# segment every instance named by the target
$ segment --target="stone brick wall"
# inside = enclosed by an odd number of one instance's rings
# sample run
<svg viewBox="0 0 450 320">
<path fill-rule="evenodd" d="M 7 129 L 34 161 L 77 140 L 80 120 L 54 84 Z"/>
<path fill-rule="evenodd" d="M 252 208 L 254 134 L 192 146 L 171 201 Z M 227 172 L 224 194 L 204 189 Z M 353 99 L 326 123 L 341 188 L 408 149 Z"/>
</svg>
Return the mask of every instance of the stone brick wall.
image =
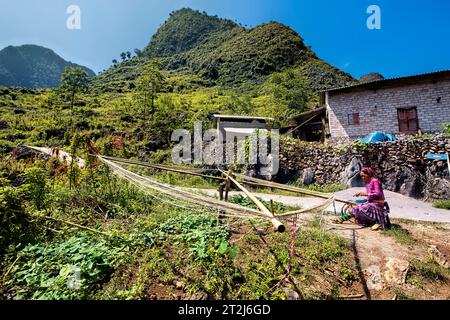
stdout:
<svg viewBox="0 0 450 320">
<path fill-rule="evenodd" d="M 347 93 L 330 93 L 328 99 L 328 105 L 327 109 L 331 136 L 329 143 L 334 144 L 346 143 L 357 139 L 376 131 L 381 131 L 393 134 L 399 134 L 399 128 L 397 108 L 417 107 L 419 126 L 424 133 L 434 133 L 440 130 L 442 123 L 450 121 L 450 80 L 433 83 L 406 85 L 401 87 L 372 90 L 358 91 Z M 348 114 L 359 113 L 360 125 L 349 125 Z"/>
<path fill-rule="evenodd" d="M 417 198 L 434 199 L 450 199 L 450 178 L 447 163 L 443 161 L 434 161 L 423 158 L 428 153 L 437 153 L 441 154 L 450 153 L 450 139 L 441 138 L 433 139 L 409 140 L 373 144 L 369 144 L 364 148 L 360 149 L 356 146 L 349 145 L 345 147 L 324 146 L 317 143 L 307 143 L 290 139 L 282 139 L 280 147 L 280 171 L 276 177 L 277 181 L 285 183 L 290 182 L 300 182 L 304 184 L 314 183 L 320 185 L 326 185 L 335 183 L 348 184 L 351 176 L 347 173 L 355 159 L 361 160 L 362 164 L 371 166 L 383 183 L 385 189 Z"/>
</svg>

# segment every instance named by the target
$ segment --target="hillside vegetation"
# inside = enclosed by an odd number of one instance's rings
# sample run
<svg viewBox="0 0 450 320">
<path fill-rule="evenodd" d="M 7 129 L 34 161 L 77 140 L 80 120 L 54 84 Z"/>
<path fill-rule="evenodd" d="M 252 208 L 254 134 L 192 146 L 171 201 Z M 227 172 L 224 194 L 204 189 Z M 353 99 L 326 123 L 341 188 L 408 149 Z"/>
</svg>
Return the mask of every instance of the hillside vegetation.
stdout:
<svg viewBox="0 0 450 320">
<path fill-rule="evenodd" d="M 183 9 L 173 13 L 152 38 L 148 46 L 134 57 L 123 57 L 121 63 L 117 62 L 90 82 L 88 91 L 81 92 L 76 96 L 73 107 L 61 90 L 32 90 L 1 88 L 0 103 L 2 110 L 0 122 L 0 147 L 5 153 L 14 146 L 25 144 L 55 146 L 68 146 L 72 135 L 72 125 L 99 146 L 102 152 L 108 152 L 112 139 L 117 136 L 126 143 L 128 155 L 147 158 L 157 151 L 170 149 L 170 135 L 173 130 L 180 128 L 192 129 L 195 121 L 203 121 L 205 129 L 213 124 L 211 115 L 215 113 L 268 116 L 274 118 L 276 127 L 284 125 L 289 117 L 315 107 L 318 102 L 318 91 L 328 87 L 343 85 L 355 81 L 352 77 L 318 58 L 297 33 L 288 27 L 272 21 L 249 30 L 229 20 L 222 19 L 188 9 Z M 151 109 L 144 104 L 142 87 L 138 83 L 150 61 L 156 66 L 159 80 L 158 89 L 153 96 Z M 49 81 L 44 71 L 17 68 L 16 73 L 24 73 L 42 82 Z M 45 51 L 47 56 L 53 57 L 53 52 L 31 46 L 27 50 Z M 59 84 L 60 78 L 53 78 L 53 85 Z M 19 63 L 31 69 L 34 64 Z M 12 47 L 7 50 L 20 50 Z"/>
</svg>

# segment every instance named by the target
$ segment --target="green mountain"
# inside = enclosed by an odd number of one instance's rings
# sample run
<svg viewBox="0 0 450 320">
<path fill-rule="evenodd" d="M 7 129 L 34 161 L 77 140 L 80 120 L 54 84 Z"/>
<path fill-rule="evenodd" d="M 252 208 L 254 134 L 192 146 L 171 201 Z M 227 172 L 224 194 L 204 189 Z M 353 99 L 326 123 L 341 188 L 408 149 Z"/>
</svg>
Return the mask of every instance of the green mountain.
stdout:
<svg viewBox="0 0 450 320">
<path fill-rule="evenodd" d="M 249 29 L 242 27 L 231 21 L 212 16 L 189 9 L 182 9 L 172 13 L 168 19 L 153 36 L 141 56 L 125 62 L 108 70 L 97 79 L 106 88 L 111 89 L 116 88 L 127 89 L 129 82 L 135 80 L 139 73 L 140 66 L 149 58 L 158 58 L 163 69 L 167 70 L 173 75 L 186 75 L 195 76 L 195 81 L 210 86 L 218 85 L 226 87 L 237 87 L 247 83 L 253 85 L 263 83 L 270 74 L 288 68 L 295 68 L 310 81 L 312 89 L 321 90 L 329 87 L 347 85 L 356 81 L 348 74 L 343 72 L 320 59 L 309 47 L 305 45 L 303 39 L 293 30 L 286 26 L 276 22 L 271 22 Z"/>
<path fill-rule="evenodd" d="M 184 52 L 193 48 L 212 35 L 218 32 L 223 32 L 238 27 L 238 25 L 232 21 L 209 16 L 205 13 L 201 13 L 190 9 L 181 9 L 170 14 L 170 19 L 166 21 L 154 35 L 149 44 L 145 49 L 144 53 L 149 56 L 158 56 L 165 57 Z"/>
<path fill-rule="evenodd" d="M 12 87 L 39 88 L 51 88 L 59 86 L 61 76 L 66 66 L 79 66 L 71 62 L 66 61 L 50 49 L 35 45 L 23 45 L 18 47 L 9 46 L 0 51 L 0 85 Z M 89 76 L 94 77 L 95 73 L 91 70 L 81 66 L 87 72 Z"/>
</svg>

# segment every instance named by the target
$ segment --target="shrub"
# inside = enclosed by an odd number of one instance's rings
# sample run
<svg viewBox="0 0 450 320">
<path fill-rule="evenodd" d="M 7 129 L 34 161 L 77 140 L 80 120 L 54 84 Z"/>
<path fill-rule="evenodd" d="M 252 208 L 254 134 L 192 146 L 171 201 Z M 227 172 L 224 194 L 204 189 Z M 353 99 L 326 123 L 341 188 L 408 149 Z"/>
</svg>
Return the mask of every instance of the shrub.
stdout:
<svg viewBox="0 0 450 320">
<path fill-rule="evenodd" d="M 2 155 L 11 152 L 14 148 L 14 147 L 13 143 L 9 142 L 10 141 L 2 140 L 0 138 L 0 155 Z"/>
<path fill-rule="evenodd" d="M 43 209 L 45 204 L 48 191 L 46 172 L 43 168 L 33 167 L 32 168 L 26 169 L 24 174 L 26 185 L 22 186 L 27 192 L 34 204 L 37 209 L 39 210 Z"/>
<path fill-rule="evenodd" d="M 439 200 L 441 201 L 437 201 L 433 203 L 433 207 L 437 208 L 450 210 L 450 200 Z"/>
<path fill-rule="evenodd" d="M 450 122 L 446 122 L 448 123 L 444 123 L 442 126 L 442 130 L 445 136 L 446 134 L 446 136 L 450 135 Z"/>
<path fill-rule="evenodd" d="M 8 245 L 14 242 L 20 242 L 27 233 L 29 225 L 23 203 L 23 194 L 21 189 L 10 187 L 0 188 L 0 254 L 4 251 Z"/>
</svg>

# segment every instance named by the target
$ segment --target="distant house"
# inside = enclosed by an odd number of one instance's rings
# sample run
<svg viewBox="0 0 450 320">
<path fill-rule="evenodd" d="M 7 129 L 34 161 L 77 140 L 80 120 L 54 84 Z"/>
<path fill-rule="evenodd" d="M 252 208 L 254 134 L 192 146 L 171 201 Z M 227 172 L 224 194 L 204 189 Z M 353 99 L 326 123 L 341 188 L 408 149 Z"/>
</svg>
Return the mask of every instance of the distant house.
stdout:
<svg viewBox="0 0 450 320">
<path fill-rule="evenodd" d="M 256 129 L 269 129 L 267 122 L 274 119 L 264 117 L 244 116 L 223 115 L 215 114 L 213 116 L 216 122 L 218 133 L 220 133 L 224 142 L 227 138 L 230 139 L 240 139 L 252 135 Z"/>
<path fill-rule="evenodd" d="M 322 131 L 327 135 L 326 140 L 332 144 L 346 143 L 376 131 L 380 131 L 400 135 L 414 134 L 419 132 L 428 133 L 438 132 L 442 124 L 450 121 L 450 70 L 398 78 L 380 80 L 339 88 L 327 90 L 321 94 L 321 110 L 326 110 L 327 127 Z"/>
</svg>

